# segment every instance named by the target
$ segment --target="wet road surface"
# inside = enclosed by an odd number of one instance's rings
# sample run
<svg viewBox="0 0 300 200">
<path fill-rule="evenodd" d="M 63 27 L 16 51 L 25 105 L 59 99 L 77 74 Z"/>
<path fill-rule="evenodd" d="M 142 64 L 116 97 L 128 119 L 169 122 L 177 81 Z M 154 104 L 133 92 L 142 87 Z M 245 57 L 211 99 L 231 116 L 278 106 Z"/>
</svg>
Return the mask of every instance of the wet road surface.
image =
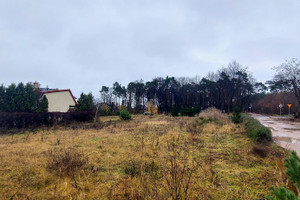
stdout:
<svg viewBox="0 0 300 200">
<path fill-rule="evenodd" d="M 252 116 L 253 117 L 260 121 L 264 126 L 269 127 L 272 131 L 273 138 L 275 142 L 284 148 L 288 149 L 289 150 L 295 150 L 300 156 L 300 123 L 298 122 L 294 122 L 290 121 L 288 117 L 281 117 L 267 116 L 256 114 L 251 114 Z"/>
</svg>

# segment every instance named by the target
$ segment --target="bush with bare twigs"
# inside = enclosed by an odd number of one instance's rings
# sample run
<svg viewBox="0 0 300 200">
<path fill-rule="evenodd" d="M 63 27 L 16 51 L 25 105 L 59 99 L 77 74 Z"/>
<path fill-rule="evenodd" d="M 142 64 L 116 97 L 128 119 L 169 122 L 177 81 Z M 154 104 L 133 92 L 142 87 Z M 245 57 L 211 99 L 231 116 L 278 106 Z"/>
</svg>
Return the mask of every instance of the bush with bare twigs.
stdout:
<svg viewBox="0 0 300 200">
<path fill-rule="evenodd" d="M 169 196 L 173 199 L 189 199 L 189 191 L 192 186 L 191 181 L 194 174 L 198 166 L 196 163 L 190 160 L 188 155 L 181 146 L 181 138 L 173 136 L 172 140 L 167 143 L 168 154 L 164 161 L 165 168 L 162 171 L 162 177 L 165 183 L 163 184 L 164 188 L 167 193 L 167 196 Z"/>
<path fill-rule="evenodd" d="M 83 153 L 78 152 L 76 149 L 72 148 L 67 148 L 69 149 L 61 149 L 53 150 L 49 152 L 49 156 L 47 164 L 47 170 L 50 172 L 54 173 L 60 177 L 66 177 L 64 176 L 73 177 L 77 174 L 76 173 L 83 169 L 86 164 L 87 164 L 88 160 Z"/>
</svg>

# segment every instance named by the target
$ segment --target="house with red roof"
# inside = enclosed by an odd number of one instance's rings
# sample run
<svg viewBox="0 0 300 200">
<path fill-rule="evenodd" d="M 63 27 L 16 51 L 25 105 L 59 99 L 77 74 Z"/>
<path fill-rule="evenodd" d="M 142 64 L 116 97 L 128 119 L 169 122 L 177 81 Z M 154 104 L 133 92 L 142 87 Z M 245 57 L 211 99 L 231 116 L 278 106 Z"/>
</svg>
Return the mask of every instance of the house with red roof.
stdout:
<svg viewBox="0 0 300 200">
<path fill-rule="evenodd" d="M 71 110 L 69 109 L 73 109 L 77 106 L 77 102 L 70 89 L 49 89 L 48 87 L 46 88 L 40 88 L 40 85 L 36 80 L 33 84 L 34 90 L 36 90 L 43 94 L 47 98 L 48 102 L 48 112 L 67 112 Z"/>
<path fill-rule="evenodd" d="M 70 89 L 65 89 L 61 90 L 45 90 L 40 92 L 45 95 L 48 101 L 48 112 L 67 112 L 71 109 L 77 106 L 77 102 Z"/>
</svg>

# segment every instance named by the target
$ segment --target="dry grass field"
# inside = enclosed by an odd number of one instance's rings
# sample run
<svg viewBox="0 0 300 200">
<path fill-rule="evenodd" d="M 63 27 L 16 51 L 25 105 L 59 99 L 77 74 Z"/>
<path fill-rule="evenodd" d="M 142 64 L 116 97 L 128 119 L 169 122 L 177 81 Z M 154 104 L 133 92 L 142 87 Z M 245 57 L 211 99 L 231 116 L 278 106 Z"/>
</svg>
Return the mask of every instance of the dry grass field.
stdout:
<svg viewBox="0 0 300 200">
<path fill-rule="evenodd" d="M 287 152 L 274 144 L 266 145 L 260 145 L 247 137 L 243 125 L 237 125 L 230 122 L 229 117 L 212 110 L 193 118 L 185 117 L 171 117 L 162 115 L 154 116 L 135 115 L 131 121 L 122 121 L 115 117 L 100 117 L 104 126 L 92 124 L 77 124 L 67 127 L 54 127 L 50 129 L 43 128 L 33 133 L 28 131 L 18 134 L 0 136 L 0 199 L 164 199 L 258 199 L 268 195 L 270 186 L 279 186 L 288 184 L 283 163 Z"/>
</svg>

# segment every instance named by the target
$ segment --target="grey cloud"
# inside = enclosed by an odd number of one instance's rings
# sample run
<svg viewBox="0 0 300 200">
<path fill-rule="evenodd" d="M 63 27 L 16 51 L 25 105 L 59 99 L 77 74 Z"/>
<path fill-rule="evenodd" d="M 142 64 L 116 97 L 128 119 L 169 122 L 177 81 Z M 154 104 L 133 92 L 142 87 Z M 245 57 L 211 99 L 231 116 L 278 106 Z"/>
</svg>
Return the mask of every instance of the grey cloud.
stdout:
<svg viewBox="0 0 300 200">
<path fill-rule="evenodd" d="M 82 92 L 92 91 L 96 97 L 102 85 L 111 86 L 113 82 L 117 81 L 125 85 L 130 81 L 141 79 L 148 80 L 157 76 L 186 76 L 205 75 L 210 71 L 214 71 L 234 60 L 248 67 L 258 81 L 266 81 L 272 77 L 271 67 L 278 65 L 286 59 L 297 57 L 300 50 L 300 25 L 298 27 L 300 2 L 272 0 L 264 1 L 221 1 L 217 0 L 205 1 L 192 0 L 184 1 L 175 0 L 155 1 L 144 0 L 140 1 L 119 0 L 79 1 L 39 1 L 0 1 L 0 83 L 9 84 L 13 82 L 39 81 L 45 86 L 61 88 L 71 88 L 77 97 Z"/>
</svg>

